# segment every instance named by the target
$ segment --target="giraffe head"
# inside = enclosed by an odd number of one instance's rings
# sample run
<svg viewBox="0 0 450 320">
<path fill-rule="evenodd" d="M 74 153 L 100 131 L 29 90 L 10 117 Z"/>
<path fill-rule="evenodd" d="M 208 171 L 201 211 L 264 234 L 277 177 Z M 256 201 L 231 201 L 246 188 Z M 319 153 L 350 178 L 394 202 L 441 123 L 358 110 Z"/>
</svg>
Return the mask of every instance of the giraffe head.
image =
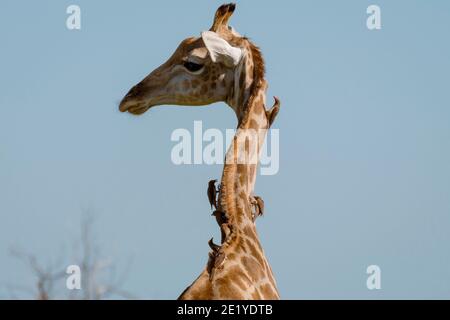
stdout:
<svg viewBox="0 0 450 320">
<path fill-rule="evenodd" d="M 228 102 L 234 94 L 236 78 L 236 70 L 241 66 L 246 57 L 246 44 L 250 42 L 238 34 L 228 25 L 228 21 L 235 9 L 234 3 L 220 6 L 216 13 L 213 24 L 209 31 L 202 32 L 200 37 L 195 37 L 184 39 L 169 59 L 163 64 L 152 72 L 128 92 L 121 102 L 119 107 L 120 111 L 139 115 L 145 112 L 150 108 L 159 105 L 176 105 L 199 106 L 221 101 Z"/>
</svg>

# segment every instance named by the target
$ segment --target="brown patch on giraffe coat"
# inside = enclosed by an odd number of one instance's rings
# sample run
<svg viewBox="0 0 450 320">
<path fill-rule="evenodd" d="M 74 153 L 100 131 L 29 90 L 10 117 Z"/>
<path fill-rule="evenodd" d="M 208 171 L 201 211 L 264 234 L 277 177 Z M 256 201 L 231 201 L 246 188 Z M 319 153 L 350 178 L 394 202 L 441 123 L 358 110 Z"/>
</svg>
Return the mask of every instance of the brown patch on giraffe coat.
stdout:
<svg viewBox="0 0 450 320">
<path fill-rule="evenodd" d="M 193 299 L 199 300 L 208 299 L 206 298 L 210 295 L 208 293 L 203 290 L 194 289 L 190 294 Z"/>
<path fill-rule="evenodd" d="M 210 77 L 210 73 L 206 72 L 204 72 L 201 77 L 203 78 L 201 79 L 205 82 L 209 81 Z"/>
<path fill-rule="evenodd" d="M 250 143 L 251 137 L 247 136 L 245 138 L 245 143 L 244 148 L 245 146 L 245 152 L 246 160 L 245 164 L 248 164 L 247 158 L 249 154 L 250 150 Z M 244 168 L 247 169 L 247 166 Z"/>
<path fill-rule="evenodd" d="M 216 279 L 215 284 L 218 288 L 220 299 L 236 299 L 238 300 L 243 299 L 241 292 L 243 292 L 236 287 L 241 286 L 247 289 L 251 285 L 251 281 L 239 267 L 235 265 L 229 268 L 224 276 Z M 236 279 L 239 279 L 238 283 L 240 284 L 236 283 Z"/>
<path fill-rule="evenodd" d="M 230 253 L 229 253 L 226 255 L 229 261 L 230 260 L 234 260 L 236 258 L 236 254 L 232 252 Z"/>
<path fill-rule="evenodd" d="M 256 130 L 259 129 L 258 123 L 253 119 L 251 119 L 249 123 L 249 128 L 252 129 Z"/>
<path fill-rule="evenodd" d="M 207 85 L 205 84 L 204 83 L 201 87 L 200 93 L 201 95 L 205 95 L 207 93 L 208 89 Z"/>
<path fill-rule="evenodd" d="M 242 199 L 242 200 L 246 201 L 248 200 L 248 196 L 246 192 L 244 191 L 240 191 L 239 194 L 240 199 Z M 246 182 L 244 181 L 242 182 L 240 183 L 242 183 Z M 241 176 L 243 176 L 242 174 Z"/>
<path fill-rule="evenodd" d="M 232 283 L 228 281 L 224 282 L 224 283 L 220 285 L 218 285 L 219 290 L 218 288 L 220 298 L 226 300 L 241 300 L 244 298 L 241 293 L 241 290 L 237 289 L 235 285 Z"/>
<path fill-rule="evenodd" d="M 262 267 L 264 266 L 264 259 L 260 250 L 257 250 L 257 249 L 253 243 L 254 242 L 247 239 L 246 242 L 247 247 L 251 250 L 250 251 L 251 255 L 255 258 Z"/>
<path fill-rule="evenodd" d="M 236 277 L 240 277 L 245 281 L 249 283 L 251 283 L 251 280 L 242 269 L 240 265 L 239 265 L 233 264 L 235 265 L 231 265 L 228 269 L 224 270 L 224 276 L 219 279 L 222 279 L 223 280 L 228 278 L 228 280 L 232 280 Z"/>
<path fill-rule="evenodd" d="M 268 284 L 265 284 L 260 287 L 260 291 L 262 295 L 263 299 L 270 299 L 278 296 L 276 292 L 273 290 L 272 286 Z"/>
<path fill-rule="evenodd" d="M 258 290 L 255 290 L 252 294 L 252 299 L 255 300 L 262 300 L 262 298 Z"/>
<path fill-rule="evenodd" d="M 239 88 L 243 88 L 244 86 L 244 82 L 246 77 L 246 73 L 245 72 L 241 72 L 239 79 Z"/>
<path fill-rule="evenodd" d="M 255 106 L 254 112 L 259 115 L 263 113 L 265 113 L 265 109 L 263 105 L 262 106 L 262 101 L 260 101 L 260 106 L 259 104 L 256 108 Z"/>
<path fill-rule="evenodd" d="M 239 181 L 240 185 L 244 185 L 246 182 L 246 177 L 244 173 L 240 173 L 239 176 Z"/>
<path fill-rule="evenodd" d="M 261 107 L 263 103 L 263 100 L 260 94 L 258 94 L 254 101 L 254 107 L 252 111 L 255 113 L 260 111 L 258 110 L 261 110 Z"/>
<path fill-rule="evenodd" d="M 254 177 L 256 174 L 256 165 L 251 165 L 250 168 L 250 174 L 249 172 L 250 177 Z"/>
<path fill-rule="evenodd" d="M 244 232 L 247 236 L 248 237 L 252 239 L 258 238 L 257 237 L 257 236 L 255 232 L 251 227 L 247 225 L 243 230 Z"/>
<path fill-rule="evenodd" d="M 244 229 L 245 234 L 252 239 L 257 239 L 253 242 L 256 244 L 257 248 L 258 249 L 262 252 L 263 250 L 260 243 L 259 243 L 257 234 L 255 229 L 249 226 L 246 226 Z"/>
<path fill-rule="evenodd" d="M 246 282 L 244 278 L 240 277 L 234 277 L 233 282 L 234 280 L 235 285 L 240 288 L 240 289 L 244 291 L 247 290 L 250 284 L 247 281 Z"/>
<path fill-rule="evenodd" d="M 248 256 L 244 256 L 241 258 L 241 262 L 244 267 L 248 272 L 253 282 L 256 282 L 263 278 L 265 278 L 265 276 L 261 269 L 261 265 L 259 263 L 254 257 Z"/>
</svg>

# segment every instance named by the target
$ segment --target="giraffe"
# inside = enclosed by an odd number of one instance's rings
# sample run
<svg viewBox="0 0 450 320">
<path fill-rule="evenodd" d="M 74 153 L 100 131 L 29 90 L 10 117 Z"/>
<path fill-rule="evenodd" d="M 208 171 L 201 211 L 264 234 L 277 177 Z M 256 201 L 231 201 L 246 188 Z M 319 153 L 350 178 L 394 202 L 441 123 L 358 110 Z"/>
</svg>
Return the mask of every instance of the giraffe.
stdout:
<svg viewBox="0 0 450 320">
<path fill-rule="evenodd" d="M 220 6 L 215 14 L 213 24 L 209 31 L 202 32 L 200 37 L 193 37 L 184 39 L 169 59 L 128 91 L 120 103 L 119 110 L 139 116 L 154 106 L 169 105 L 201 106 L 221 101 L 226 103 L 234 110 L 238 122 L 236 134 L 226 154 L 222 176 L 214 213 L 221 232 L 221 242 L 218 246 L 211 239 L 208 243 L 211 249 L 206 266 L 197 279 L 178 297 L 182 300 L 222 300 L 279 299 L 279 294 L 272 270 L 266 258 L 257 233 L 253 211 L 256 197 L 253 193 L 260 151 L 265 137 L 279 110 L 280 103 L 277 97 L 271 110 L 266 110 L 265 95 L 267 88 L 264 61 L 260 50 L 248 38 L 243 37 L 227 24 L 235 9 L 235 4 L 231 3 Z M 245 161 L 239 161 L 243 156 Z"/>
</svg>

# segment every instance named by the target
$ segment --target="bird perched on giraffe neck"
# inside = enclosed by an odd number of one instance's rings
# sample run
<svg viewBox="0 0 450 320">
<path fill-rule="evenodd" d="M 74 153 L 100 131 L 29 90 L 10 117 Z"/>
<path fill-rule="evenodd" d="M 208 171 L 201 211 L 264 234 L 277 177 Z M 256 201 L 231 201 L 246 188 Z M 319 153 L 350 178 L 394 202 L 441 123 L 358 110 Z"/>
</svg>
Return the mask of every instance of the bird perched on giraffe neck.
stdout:
<svg viewBox="0 0 450 320">
<path fill-rule="evenodd" d="M 217 195 L 218 191 L 216 187 L 217 180 L 215 178 L 214 180 L 210 180 L 208 184 L 207 194 L 209 202 L 211 206 L 211 210 L 213 207 L 217 209 Z"/>
</svg>

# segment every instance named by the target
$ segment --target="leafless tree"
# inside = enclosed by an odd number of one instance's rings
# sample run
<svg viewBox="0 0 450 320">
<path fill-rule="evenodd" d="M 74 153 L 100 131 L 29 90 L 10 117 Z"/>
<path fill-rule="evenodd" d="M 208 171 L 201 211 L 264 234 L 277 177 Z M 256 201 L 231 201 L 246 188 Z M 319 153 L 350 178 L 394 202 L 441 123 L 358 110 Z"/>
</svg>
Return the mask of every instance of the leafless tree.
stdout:
<svg viewBox="0 0 450 320">
<path fill-rule="evenodd" d="M 63 265 L 63 259 L 59 258 L 56 263 L 48 264 L 44 264 L 33 254 L 27 253 L 23 250 L 15 248 L 11 250 L 11 256 L 25 263 L 28 268 L 36 280 L 32 286 L 27 286 L 12 284 L 4 284 L 12 299 L 28 298 L 30 297 L 38 300 L 59 299 L 76 299 L 95 300 L 113 298 L 135 299 L 135 297 L 127 291 L 122 288 L 130 269 L 131 263 L 131 258 L 125 267 L 120 273 L 116 264 L 110 259 L 102 258 L 99 246 L 95 242 L 93 229 L 95 222 L 94 215 L 88 212 L 84 214 L 81 220 L 81 232 L 79 240 L 74 242 L 72 256 L 72 261 L 67 265 Z M 81 273 L 81 290 L 69 290 L 66 286 L 65 281 L 69 275 L 65 272 L 68 265 L 79 265 Z"/>
<path fill-rule="evenodd" d="M 25 263 L 36 278 L 35 288 L 33 289 L 26 286 L 12 285 L 10 284 L 6 285 L 10 293 L 17 299 L 16 292 L 31 293 L 37 300 L 48 300 L 53 295 L 54 291 L 55 282 L 61 279 L 66 275 L 63 268 L 55 268 L 51 265 L 45 266 L 41 265 L 38 260 L 34 255 L 26 253 L 16 248 L 10 250 L 11 256 L 12 256 Z"/>
</svg>

